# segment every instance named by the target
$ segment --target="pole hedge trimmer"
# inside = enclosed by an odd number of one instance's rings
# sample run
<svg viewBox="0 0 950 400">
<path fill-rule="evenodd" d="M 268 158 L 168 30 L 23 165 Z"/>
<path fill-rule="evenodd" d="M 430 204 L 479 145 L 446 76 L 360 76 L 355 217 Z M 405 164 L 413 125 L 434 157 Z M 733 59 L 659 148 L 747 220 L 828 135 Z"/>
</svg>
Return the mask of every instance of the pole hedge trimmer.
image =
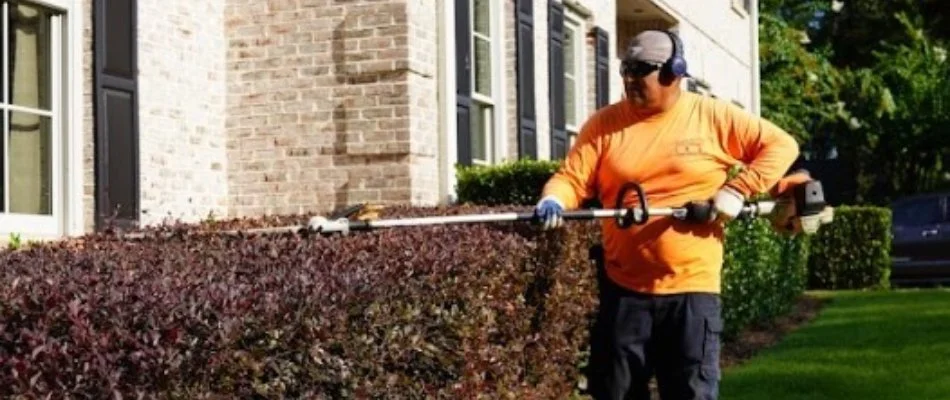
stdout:
<svg viewBox="0 0 950 400">
<path fill-rule="evenodd" d="M 407 227 L 457 224 L 503 222 L 539 222 L 534 212 L 515 212 L 422 217 L 414 218 L 352 220 L 348 217 L 361 210 L 363 206 L 354 206 L 339 215 L 328 218 L 321 216 L 312 217 L 305 226 L 293 226 L 274 228 L 251 229 L 243 232 L 270 232 L 285 231 L 327 234 Z M 815 232 L 820 225 L 830 223 L 833 217 L 833 210 L 826 205 L 820 181 L 810 180 L 794 187 L 778 200 L 748 201 L 738 217 L 747 219 L 762 216 L 772 216 L 773 226 L 780 230 L 801 231 L 810 234 Z M 590 220 L 608 218 L 613 218 L 622 229 L 644 224 L 652 217 L 670 217 L 684 221 L 702 222 L 714 219 L 712 204 L 708 202 L 694 202 L 678 207 L 649 207 L 645 193 L 639 183 L 629 182 L 620 188 L 614 209 L 593 209 L 566 211 L 562 216 L 564 220 Z M 635 192 L 638 207 L 624 207 L 624 200 L 630 191 Z"/>
</svg>

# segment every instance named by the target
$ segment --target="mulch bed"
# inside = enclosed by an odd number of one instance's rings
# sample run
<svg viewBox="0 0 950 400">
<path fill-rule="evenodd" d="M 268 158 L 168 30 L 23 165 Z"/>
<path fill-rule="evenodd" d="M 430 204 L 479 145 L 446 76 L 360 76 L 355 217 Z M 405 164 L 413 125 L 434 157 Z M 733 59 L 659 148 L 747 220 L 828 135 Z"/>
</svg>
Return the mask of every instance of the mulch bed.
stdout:
<svg viewBox="0 0 950 400">
<path fill-rule="evenodd" d="M 753 357 L 759 352 L 776 344 L 786 335 L 813 320 L 828 300 L 806 295 L 802 295 L 798 300 L 793 309 L 787 314 L 776 319 L 770 323 L 750 326 L 739 333 L 735 338 L 724 343 L 722 347 L 721 362 L 722 369 L 738 365 Z"/>
</svg>

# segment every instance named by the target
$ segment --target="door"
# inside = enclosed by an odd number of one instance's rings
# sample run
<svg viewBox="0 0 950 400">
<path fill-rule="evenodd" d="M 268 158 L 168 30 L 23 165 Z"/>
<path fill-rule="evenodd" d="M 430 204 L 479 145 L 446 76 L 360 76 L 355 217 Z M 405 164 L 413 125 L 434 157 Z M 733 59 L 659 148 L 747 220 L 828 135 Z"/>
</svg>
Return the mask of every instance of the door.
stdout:
<svg viewBox="0 0 950 400">
<path fill-rule="evenodd" d="M 94 15 L 94 73 L 95 140 L 96 230 L 102 230 L 111 225 L 118 227 L 127 227 L 136 225 L 139 218 L 139 176 L 137 99 L 136 32 L 136 0 L 95 0 Z"/>
</svg>

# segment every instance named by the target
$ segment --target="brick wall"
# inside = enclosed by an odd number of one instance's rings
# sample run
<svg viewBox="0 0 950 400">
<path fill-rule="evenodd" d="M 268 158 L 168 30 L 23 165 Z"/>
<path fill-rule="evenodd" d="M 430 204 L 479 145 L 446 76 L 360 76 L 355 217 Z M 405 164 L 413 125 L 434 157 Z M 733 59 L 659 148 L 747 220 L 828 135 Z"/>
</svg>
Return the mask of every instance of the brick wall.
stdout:
<svg viewBox="0 0 950 400">
<path fill-rule="evenodd" d="M 138 49 L 140 194 L 141 222 L 145 224 L 157 223 L 167 218 L 194 221 L 212 214 L 220 216 L 226 214 L 228 193 L 224 122 L 225 102 L 225 40 L 223 28 L 224 0 L 201 1 L 170 0 L 162 2 L 138 1 Z M 84 0 L 83 76 L 84 80 L 84 192 L 83 201 L 85 230 L 90 231 L 94 226 L 94 134 L 93 107 L 92 0 Z"/>
<path fill-rule="evenodd" d="M 83 50 L 82 68 L 83 86 L 83 100 L 82 104 L 83 126 L 82 138 L 83 170 L 83 219 L 83 231 L 90 232 L 94 230 L 95 222 L 95 185 L 94 158 L 95 154 L 94 137 L 93 102 L 92 94 L 93 90 L 93 16 L 92 12 L 93 6 L 93 0 L 83 0 L 82 4 L 83 32 L 82 46 Z"/>
<path fill-rule="evenodd" d="M 230 201 L 231 216 L 324 211 L 356 202 L 432 202 L 436 197 L 435 84 L 434 0 L 343 1 L 339 0 L 227 0 L 225 24 L 230 45 L 227 54 L 228 98 L 227 115 Z"/>
<path fill-rule="evenodd" d="M 190 222 L 212 215 L 225 216 L 228 196 L 227 174 L 226 133 L 224 126 L 225 100 L 225 51 L 226 41 L 223 28 L 224 0 L 167 0 L 162 2 L 138 1 L 138 45 L 140 148 L 140 180 L 142 223 L 147 224 L 158 222 L 167 217 Z"/>
<path fill-rule="evenodd" d="M 428 205 L 439 203 L 439 156 L 440 132 L 439 128 L 438 61 L 439 54 L 437 26 L 439 19 L 437 2 L 446 0 L 408 0 L 407 4 L 408 38 L 408 70 L 406 76 L 408 87 L 409 122 L 411 135 L 410 180 L 411 200 L 413 204 Z"/>
</svg>

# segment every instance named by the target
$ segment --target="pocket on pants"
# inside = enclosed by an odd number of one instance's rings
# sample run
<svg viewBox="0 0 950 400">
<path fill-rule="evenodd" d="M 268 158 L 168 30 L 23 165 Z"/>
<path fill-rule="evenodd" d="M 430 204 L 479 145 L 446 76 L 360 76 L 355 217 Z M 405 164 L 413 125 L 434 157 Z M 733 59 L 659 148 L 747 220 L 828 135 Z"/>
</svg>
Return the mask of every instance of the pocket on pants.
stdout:
<svg viewBox="0 0 950 400">
<path fill-rule="evenodd" d="M 705 318 L 705 324 L 703 346 L 703 359 L 701 367 L 701 374 L 704 379 L 708 379 L 719 380 L 721 376 L 719 364 L 720 356 L 720 340 L 723 329 L 723 322 L 721 317 L 715 316 L 709 316 Z"/>
</svg>

